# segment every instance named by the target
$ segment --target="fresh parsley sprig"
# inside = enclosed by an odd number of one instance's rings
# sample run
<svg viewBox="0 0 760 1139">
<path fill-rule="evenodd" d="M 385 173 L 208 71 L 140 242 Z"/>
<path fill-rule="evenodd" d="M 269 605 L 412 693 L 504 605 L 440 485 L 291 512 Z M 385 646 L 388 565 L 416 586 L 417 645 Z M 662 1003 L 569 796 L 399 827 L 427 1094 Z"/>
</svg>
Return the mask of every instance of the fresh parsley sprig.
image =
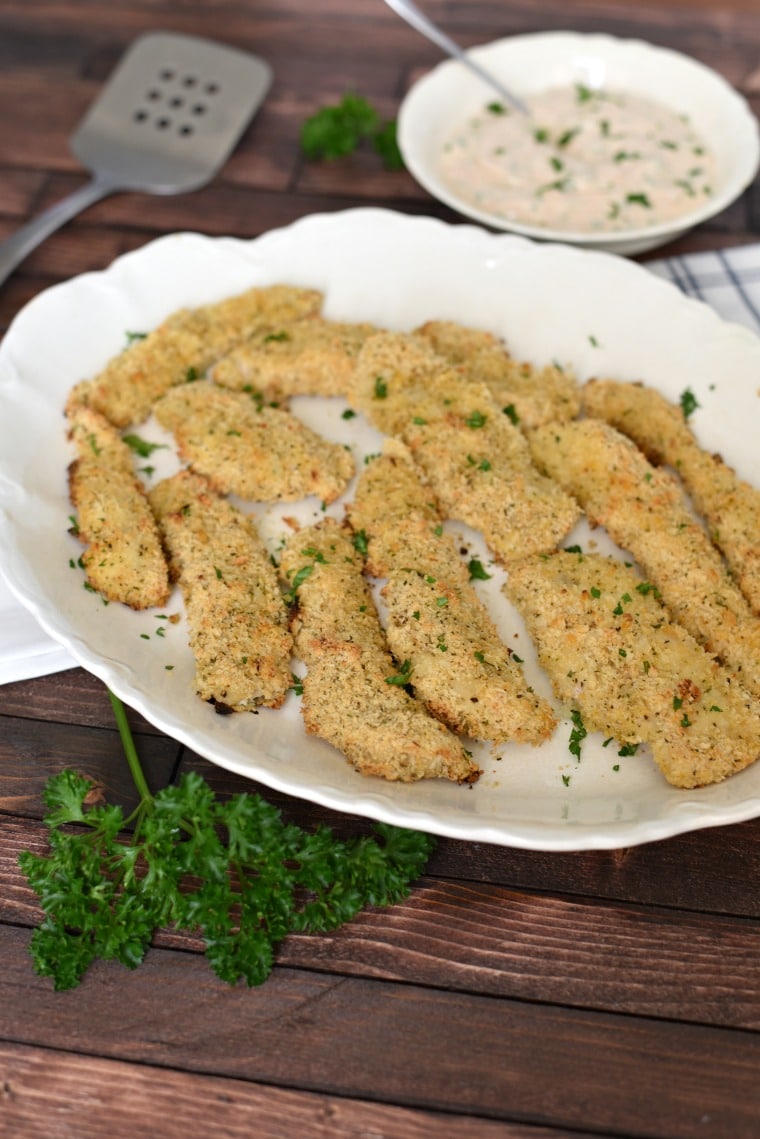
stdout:
<svg viewBox="0 0 760 1139">
<path fill-rule="evenodd" d="M 94 801 L 92 781 L 69 769 L 50 778 L 44 790 L 50 846 L 48 854 L 21 853 L 19 865 L 41 902 L 45 918 L 32 935 L 31 952 L 36 973 L 53 978 L 55 990 L 73 989 L 96 959 L 116 960 L 130 968 L 138 967 L 157 929 L 169 928 L 200 932 L 208 961 L 221 980 L 258 985 L 270 975 L 277 946 L 289 932 L 324 932 L 347 922 L 367 905 L 385 906 L 407 897 L 411 882 L 422 872 L 435 843 L 431 836 L 377 823 L 374 835 L 341 841 L 324 825 L 311 832 L 283 822 L 280 812 L 257 794 L 245 793 L 221 801 L 198 773 L 189 772 L 178 783 L 153 794 L 147 786 L 121 700 L 110 693 L 126 756 L 139 796 L 139 805 L 127 819 L 119 806 Z"/>
<path fill-rule="evenodd" d="M 322 107 L 302 124 L 300 139 L 302 149 L 307 158 L 333 160 L 351 154 L 364 142 L 368 142 L 380 156 L 386 169 L 399 170 L 405 167 L 397 142 L 395 120 L 383 122 L 374 107 L 362 96 L 347 92 L 338 104 Z"/>
</svg>

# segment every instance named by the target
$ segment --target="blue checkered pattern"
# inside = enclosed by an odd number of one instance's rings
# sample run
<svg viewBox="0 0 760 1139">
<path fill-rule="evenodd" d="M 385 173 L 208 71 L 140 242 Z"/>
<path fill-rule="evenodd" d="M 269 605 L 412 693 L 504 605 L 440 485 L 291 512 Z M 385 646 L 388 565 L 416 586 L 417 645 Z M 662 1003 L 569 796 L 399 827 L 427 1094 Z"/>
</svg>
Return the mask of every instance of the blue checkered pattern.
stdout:
<svg viewBox="0 0 760 1139">
<path fill-rule="evenodd" d="M 724 318 L 760 332 L 760 244 L 751 244 L 731 249 L 693 254 L 650 262 L 646 265 L 647 269 L 672 282 L 688 295 L 704 300 Z"/>
</svg>

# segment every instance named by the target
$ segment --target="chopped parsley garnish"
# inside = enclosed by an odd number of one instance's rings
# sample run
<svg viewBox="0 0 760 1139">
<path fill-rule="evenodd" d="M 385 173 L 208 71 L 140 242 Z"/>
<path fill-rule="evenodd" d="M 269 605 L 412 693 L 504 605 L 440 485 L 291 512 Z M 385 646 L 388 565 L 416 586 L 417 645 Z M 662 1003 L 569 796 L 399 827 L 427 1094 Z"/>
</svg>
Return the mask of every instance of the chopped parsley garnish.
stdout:
<svg viewBox="0 0 760 1139">
<path fill-rule="evenodd" d="M 377 376 L 374 382 L 373 395 L 375 399 L 383 399 L 387 398 L 388 390 L 387 383 L 381 376 Z"/>
<path fill-rule="evenodd" d="M 569 752 L 580 761 L 582 741 L 587 737 L 587 731 L 584 725 L 580 711 L 576 710 L 571 710 L 571 717 L 573 724 L 569 740 Z"/>
<path fill-rule="evenodd" d="M 286 603 L 294 603 L 298 589 L 303 583 L 314 571 L 314 565 L 310 564 L 302 567 L 294 576 L 291 583 L 291 588 L 285 596 Z"/>
<path fill-rule="evenodd" d="M 685 421 L 693 414 L 695 410 L 701 406 L 692 391 L 687 387 L 680 395 L 679 402 Z"/>
<path fill-rule="evenodd" d="M 471 558 L 468 564 L 469 578 L 471 580 L 490 580 L 492 575 L 487 572 L 479 559 L 475 558 Z"/>
<path fill-rule="evenodd" d="M 626 196 L 626 203 L 639 205 L 645 208 L 652 208 L 652 203 L 646 194 L 642 192 L 638 192 L 634 193 L 628 193 Z"/>
<path fill-rule="evenodd" d="M 154 451 L 167 448 L 167 444 L 158 444 L 147 441 L 135 434 L 126 434 L 121 438 L 130 448 L 134 452 L 141 458 L 149 458 Z"/>
<path fill-rule="evenodd" d="M 412 671 L 412 664 L 410 660 L 406 658 L 399 668 L 398 673 L 384 679 L 386 684 L 398 686 L 405 686 L 409 684 Z"/>
<path fill-rule="evenodd" d="M 368 552 L 368 538 L 364 529 L 354 532 L 352 539 L 352 543 L 355 549 L 364 557 L 366 557 Z"/>
<path fill-rule="evenodd" d="M 472 429 L 479 429 L 485 426 L 487 421 L 487 417 L 482 411 L 476 410 L 469 415 L 465 420 L 465 425 Z"/>
<path fill-rule="evenodd" d="M 578 134 L 580 131 L 580 127 L 575 127 L 567 130 L 558 137 L 556 144 L 559 148 L 566 148 Z"/>
<path fill-rule="evenodd" d="M 569 183 L 569 178 L 564 178 L 543 185 L 538 188 L 536 192 L 539 196 L 551 191 L 555 191 L 562 192 L 566 190 Z"/>
<path fill-rule="evenodd" d="M 303 680 L 295 674 L 292 674 L 292 680 L 291 691 L 297 696 L 303 696 Z"/>
<path fill-rule="evenodd" d="M 514 404 L 509 404 L 502 409 L 503 412 L 516 427 L 519 423 L 519 416 Z"/>
</svg>

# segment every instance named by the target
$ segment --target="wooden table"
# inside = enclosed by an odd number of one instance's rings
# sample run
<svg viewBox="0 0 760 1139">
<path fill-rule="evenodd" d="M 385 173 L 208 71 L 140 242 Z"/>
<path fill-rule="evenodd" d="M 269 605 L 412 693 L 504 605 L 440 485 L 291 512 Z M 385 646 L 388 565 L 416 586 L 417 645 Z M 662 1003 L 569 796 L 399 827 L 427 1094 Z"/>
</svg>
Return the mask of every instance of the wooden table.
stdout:
<svg viewBox="0 0 760 1139">
<path fill-rule="evenodd" d="M 760 1133 L 760 820 L 612 852 L 547 854 L 442 839 L 407 903 L 363 915 L 332 936 L 293 936 L 284 943 L 272 976 L 261 988 L 227 987 L 212 975 L 193 937 L 162 934 L 138 971 L 97 964 L 77 991 L 58 994 L 32 971 L 27 945 L 40 911 L 16 864 L 18 853 L 43 846 L 41 790 L 48 776 L 70 765 L 101 779 L 115 801 L 129 801 L 130 784 L 106 693 L 97 679 L 77 669 L 0 688 L 0 1133 L 10 1139 L 160 1136 L 415 1137 L 554 1139 L 595 1135 L 755 1139 Z M 363 93 L 391 118 L 411 80 L 438 61 L 438 53 L 375 0 L 221 0 L 103 4 L 101 0 L 0 0 L 0 237 L 80 184 L 83 179 L 66 139 L 122 52 L 138 33 L 159 28 L 206 35 L 256 51 L 271 60 L 276 76 L 271 96 L 215 184 L 185 197 L 151 198 L 126 194 L 96 205 L 40 248 L 0 291 L 0 319 L 4 328 L 28 299 L 58 281 L 94 268 L 164 232 L 184 229 L 251 237 L 310 213 L 370 203 L 455 220 L 402 173 L 385 173 L 368 153 L 333 164 L 306 163 L 299 154 L 298 133 L 305 116 L 351 89 Z M 721 72 L 760 108 L 760 14 L 755 0 L 693 5 L 686 0 L 631 5 L 604 0 L 429 2 L 424 7 L 465 45 L 539 28 L 603 30 L 685 50 Z M 132 715 L 133 727 L 154 789 L 196 768 L 223 794 L 252 786 L 212 765 Z M 729 210 L 657 256 L 760 240 L 760 182 Z M 326 820 L 342 835 L 364 832 L 369 824 L 260 789 L 304 826 Z"/>
</svg>

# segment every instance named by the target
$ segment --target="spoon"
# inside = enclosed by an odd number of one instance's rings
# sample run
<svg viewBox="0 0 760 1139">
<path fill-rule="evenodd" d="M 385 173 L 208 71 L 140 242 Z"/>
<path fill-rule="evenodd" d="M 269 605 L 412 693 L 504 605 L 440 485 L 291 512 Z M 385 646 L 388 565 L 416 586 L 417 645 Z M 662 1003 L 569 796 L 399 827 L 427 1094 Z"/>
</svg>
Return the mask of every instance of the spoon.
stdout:
<svg viewBox="0 0 760 1139">
<path fill-rule="evenodd" d="M 527 107 L 520 99 L 506 88 L 490 73 L 469 56 L 416 7 L 412 0 L 385 0 L 386 4 L 410 25 L 449 55 L 460 62 L 496 91 L 500 97 L 521 113 L 529 114 Z"/>
</svg>

